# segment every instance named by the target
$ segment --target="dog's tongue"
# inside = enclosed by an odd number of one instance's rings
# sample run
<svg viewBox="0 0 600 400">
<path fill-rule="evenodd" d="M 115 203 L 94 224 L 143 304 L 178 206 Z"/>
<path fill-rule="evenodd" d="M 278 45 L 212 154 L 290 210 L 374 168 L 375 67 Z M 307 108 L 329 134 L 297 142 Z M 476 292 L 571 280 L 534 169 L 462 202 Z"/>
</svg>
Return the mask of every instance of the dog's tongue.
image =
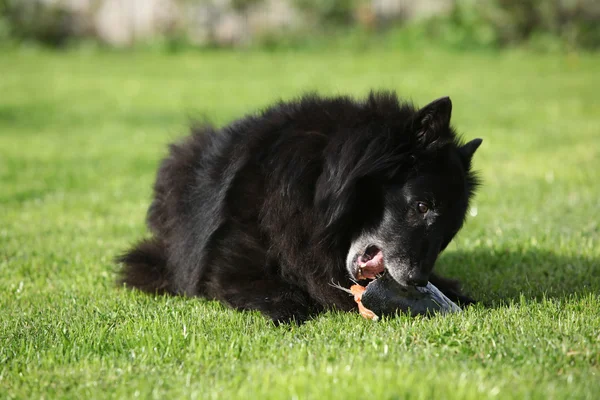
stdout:
<svg viewBox="0 0 600 400">
<path fill-rule="evenodd" d="M 365 260 L 361 259 L 359 262 L 360 274 L 363 279 L 375 279 L 377 275 L 384 272 L 384 264 L 383 255 L 380 249 L 371 259 Z"/>
</svg>

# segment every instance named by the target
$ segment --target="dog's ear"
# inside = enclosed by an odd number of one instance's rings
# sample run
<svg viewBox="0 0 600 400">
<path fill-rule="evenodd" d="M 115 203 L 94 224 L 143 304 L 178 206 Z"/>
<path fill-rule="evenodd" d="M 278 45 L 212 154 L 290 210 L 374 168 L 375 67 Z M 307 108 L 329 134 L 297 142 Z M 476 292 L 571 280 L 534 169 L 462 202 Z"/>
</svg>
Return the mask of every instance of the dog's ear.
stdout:
<svg viewBox="0 0 600 400">
<path fill-rule="evenodd" d="M 470 164 L 473 155 L 478 148 L 481 144 L 482 143 L 482 139 L 478 138 L 476 138 L 467 143 L 459 148 L 460 153 L 463 158 L 467 164 Z"/>
<path fill-rule="evenodd" d="M 452 107 L 452 103 L 449 97 L 443 97 L 433 101 L 419 110 L 416 114 L 413 120 L 412 126 L 418 142 L 423 145 L 428 146 L 438 141 L 440 138 L 450 134 L 449 129 Z"/>
</svg>

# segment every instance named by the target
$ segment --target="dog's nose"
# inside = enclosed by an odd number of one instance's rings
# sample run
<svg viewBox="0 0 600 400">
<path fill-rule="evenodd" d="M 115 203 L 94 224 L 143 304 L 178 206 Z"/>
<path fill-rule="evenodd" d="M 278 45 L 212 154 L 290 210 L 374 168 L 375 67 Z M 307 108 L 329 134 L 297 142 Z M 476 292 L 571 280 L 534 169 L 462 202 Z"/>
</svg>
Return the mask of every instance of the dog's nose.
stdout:
<svg viewBox="0 0 600 400">
<path fill-rule="evenodd" d="M 423 287 L 427 285 L 428 283 L 428 277 L 423 274 L 415 273 L 409 275 L 406 281 L 407 284 L 411 286 L 416 286 Z"/>
</svg>

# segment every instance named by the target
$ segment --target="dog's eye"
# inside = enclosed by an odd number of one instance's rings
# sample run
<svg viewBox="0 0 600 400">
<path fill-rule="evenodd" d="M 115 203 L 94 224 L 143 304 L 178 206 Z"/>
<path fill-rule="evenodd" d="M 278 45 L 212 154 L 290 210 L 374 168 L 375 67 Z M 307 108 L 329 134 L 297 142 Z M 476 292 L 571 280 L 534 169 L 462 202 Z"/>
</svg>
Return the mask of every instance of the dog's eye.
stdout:
<svg viewBox="0 0 600 400">
<path fill-rule="evenodd" d="M 429 208 L 430 207 L 426 204 L 422 202 L 418 202 L 417 205 L 417 209 L 419 213 L 424 214 L 428 212 Z"/>
</svg>

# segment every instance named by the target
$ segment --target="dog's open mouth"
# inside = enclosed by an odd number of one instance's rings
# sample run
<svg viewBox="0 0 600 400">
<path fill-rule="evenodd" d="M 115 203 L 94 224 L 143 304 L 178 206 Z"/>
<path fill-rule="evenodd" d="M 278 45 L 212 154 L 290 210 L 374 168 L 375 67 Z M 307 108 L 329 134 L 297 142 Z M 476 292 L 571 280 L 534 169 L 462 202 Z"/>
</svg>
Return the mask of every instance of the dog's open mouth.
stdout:
<svg viewBox="0 0 600 400">
<path fill-rule="evenodd" d="M 356 263 L 357 269 L 356 267 L 355 276 L 356 280 L 373 280 L 381 277 L 385 272 L 385 267 L 383 254 L 380 248 L 374 245 L 369 245 L 366 249 L 364 253 L 357 258 Z"/>
</svg>

